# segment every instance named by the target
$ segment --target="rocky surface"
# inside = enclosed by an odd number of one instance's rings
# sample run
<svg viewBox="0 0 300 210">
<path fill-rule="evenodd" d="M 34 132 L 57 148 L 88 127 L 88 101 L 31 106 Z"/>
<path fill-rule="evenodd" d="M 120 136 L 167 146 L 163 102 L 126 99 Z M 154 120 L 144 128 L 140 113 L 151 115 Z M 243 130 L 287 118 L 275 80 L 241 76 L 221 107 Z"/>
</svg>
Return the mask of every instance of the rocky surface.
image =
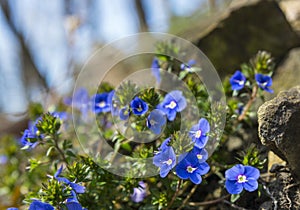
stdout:
<svg viewBox="0 0 300 210">
<path fill-rule="evenodd" d="M 274 170 L 274 179 L 269 183 L 264 184 L 264 187 L 266 192 L 269 196 L 271 200 L 267 201 L 266 201 L 261 205 L 259 209 L 262 210 L 274 210 L 272 209 L 283 210 L 300 209 L 300 190 L 299 185 L 292 175 L 289 168 L 288 168 L 284 166 L 277 166 Z"/>
<path fill-rule="evenodd" d="M 291 25 L 298 34 L 300 34 L 300 1 L 298 0 L 281 0 L 279 4 L 281 8 L 285 14 L 287 19 L 291 24 Z"/>
<path fill-rule="evenodd" d="M 259 128 L 258 126 L 259 135 L 260 139 L 263 144 L 268 146 L 272 151 L 284 160 L 286 160 L 294 175 L 300 181 L 300 167 L 299 163 L 300 157 L 300 100 L 300 85 L 287 91 L 281 92 L 278 96 L 271 100 L 265 103 L 259 108 L 258 113 L 258 120 Z"/>
<path fill-rule="evenodd" d="M 291 88 L 295 86 L 300 84 L 300 48 L 296 48 L 291 50 L 282 62 L 277 68 L 275 74 L 273 78 L 273 83 L 272 87 L 274 90 L 275 94 L 268 94 L 268 98 L 272 97 L 281 91 L 290 89 Z"/>
<path fill-rule="evenodd" d="M 238 68 L 240 64 L 246 61 L 251 57 L 256 54 L 258 50 L 265 50 L 270 51 L 277 61 L 281 59 L 290 49 L 300 45 L 300 39 L 299 37 L 292 28 L 285 15 L 276 1 L 259 1 L 252 4 L 241 7 L 236 10 L 232 11 L 230 15 L 218 23 L 216 27 L 206 35 L 195 42 L 198 47 L 205 53 L 215 66 L 222 77 L 233 72 Z"/>
</svg>

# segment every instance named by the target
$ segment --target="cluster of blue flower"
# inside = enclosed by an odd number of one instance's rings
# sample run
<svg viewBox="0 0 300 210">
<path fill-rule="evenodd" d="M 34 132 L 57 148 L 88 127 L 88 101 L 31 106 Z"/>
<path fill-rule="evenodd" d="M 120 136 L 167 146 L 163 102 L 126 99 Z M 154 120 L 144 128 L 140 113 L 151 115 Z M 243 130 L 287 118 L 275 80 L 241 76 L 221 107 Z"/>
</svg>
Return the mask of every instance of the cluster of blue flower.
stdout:
<svg viewBox="0 0 300 210">
<path fill-rule="evenodd" d="M 191 140 L 194 144 L 194 148 L 190 152 L 186 153 L 180 155 L 178 159 L 178 163 L 176 167 L 176 175 L 182 179 L 190 179 L 193 183 L 198 184 L 202 181 L 201 175 L 206 174 L 210 169 L 209 165 L 205 162 L 208 156 L 207 152 L 204 148 L 208 140 L 207 132 L 211 129 L 207 120 L 201 117 L 197 125 L 193 125 L 189 133 Z M 166 177 L 171 170 L 175 167 L 176 163 L 176 155 L 172 146 L 170 145 L 171 139 L 167 138 L 162 144 L 153 159 L 153 164 L 160 168 L 160 175 L 162 178 Z M 173 121 L 176 117 L 176 113 L 183 111 L 186 107 L 186 100 L 183 95 L 181 91 L 176 90 L 167 94 L 162 102 L 156 107 L 160 110 L 166 115 L 169 121 Z"/>
<path fill-rule="evenodd" d="M 232 87 L 233 90 L 239 90 L 243 89 L 246 83 L 246 79 L 247 80 L 245 76 L 240 70 L 236 71 L 230 79 L 230 83 Z M 272 78 L 269 76 L 258 73 L 256 74 L 255 75 L 255 79 L 257 84 L 261 89 L 271 93 L 273 93 L 273 90 L 269 88 L 272 84 Z"/>
<path fill-rule="evenodd" d="M 181 154 L 178 158 L 178 163 L 175 170 L 178 177 L 182 179 L 189 179 L 196 184 L 200 184 L 202 180 L 201 176 L 207 173 L 210 169 L 209 165 L 205 162 L 208 158 L 208 154 L 204 147 L 206 145 L 208 138 L 207 134 L 209 131 L 209 124 L 207 120 L 203 118 L 201 118 L 198 124 L 193 126 L 189 133 L 191 138 L 191 141 L 194 142 L 194 146 L 192 150 L 186 153 Z M 159 150 L 155 155 L 153 159 L 153 164 L 160 168 L 160 175 L 162 178 L 166 177 L 171 170 L 175 167 L 176 163 L 176 155 L 173 148 L 170 144 L 171 139 L 167 138 L 162 144 L 159 149 Z"/>
<path fill-rule="evenodd" d="M 50 178 L 54 178 L 55 179 L 61 183 L 71 187 L 72 189 L 70 197 L 66 200 L 64 204 L 67 208 L 69 210 L 87 210 L 83 208 L 82 207 L 77 198 L 77 194 L 84 193 L 85 191 L 85 187 L 78 184 L 70 181 L 66 178 L 58 176 L 62 173 L 63 167 L 62 165 L 53 176 L 49 176 Z M 51 204 L 37 200 L 33 200 L 29 207 L 29 210 L 53 210 L 55 209 Z M 13 208 L 9 208 L 6 210 L 18 210 L 18 208 L 17 208 L 11 207 Z"/>
<path fill-rule="evenodd" d="M 38 141 L 43 139 L 43 134 L 40 134 L 36 126 L 37 124 L 41 119 L 41 116 L 34 121 L 31 121 L 29 122 L 28 129 L 25 129 L 22 136 L 20 140 L 20 143 L 23 149 L 31 150 L 32 149 L 36 147 L 42 141 Z M 51 115 L 63 121 L 64 120 L 68 117 L 66 112 L 52 112 Z"/>
</svg>

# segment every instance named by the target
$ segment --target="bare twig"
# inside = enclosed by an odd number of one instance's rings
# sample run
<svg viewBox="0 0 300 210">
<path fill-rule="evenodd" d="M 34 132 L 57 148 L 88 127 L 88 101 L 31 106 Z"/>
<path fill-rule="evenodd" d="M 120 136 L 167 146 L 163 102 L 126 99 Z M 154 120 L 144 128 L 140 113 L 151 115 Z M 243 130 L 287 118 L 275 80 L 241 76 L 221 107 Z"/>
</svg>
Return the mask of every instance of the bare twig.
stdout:
<svg viewBox="0 0 300 210">
<path fill-rule="evenodd" d="M 231 207 L 239 210 L 246 210 L 248 209 L 235 205 L 235 204 L 230 202 L 226 200 L 223 200 L 223 203 L 230 205 Z"/>
<path fill-rule="evenodd" d="M 252 93 L 250 98 L 248 102 L 245 106 L 242 113 L 238 118 L 238 121 L 240 121 L 244 119 L 247 113 L 254 101 L 255 101 L 258 89 L 258 87 L 259 86 L 255 85 L 252 90 Z"/>
<path fill-rule="evenodd" d="M 224 202 L 222 201 L 226 199 L 230 196 L 229 194 L 227 195 L 217 199 L 208 201 L 200 202 L 189 202 L 188 205 L 191 206 L 203 206 L 215 204 L 222 202 Z"/>
<path fill-rule="evenodd" d="M 171 200 L 166 209 L 167 210 L 169 210 L 172 206 L 180 190 L 181 185 L 182 183 L 182 179 L 179 179 L 176 190 Z"/>
<path fill-rule="evenodd" d="M 196 190 L 198 186 L 199 185 L 194 185 L 194 186 L 191 190 L 190 192 L 184 200 L 181 205 L 177 210 L 181 210 L 186 204 L 187 202 L 194 193 Z"/>
</svg>

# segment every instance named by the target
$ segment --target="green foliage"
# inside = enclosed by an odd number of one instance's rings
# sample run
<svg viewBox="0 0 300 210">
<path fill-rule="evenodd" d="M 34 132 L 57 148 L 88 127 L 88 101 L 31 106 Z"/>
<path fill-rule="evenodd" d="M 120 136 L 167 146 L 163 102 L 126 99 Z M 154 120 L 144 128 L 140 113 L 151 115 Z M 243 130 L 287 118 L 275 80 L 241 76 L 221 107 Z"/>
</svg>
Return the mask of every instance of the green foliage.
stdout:
<svg viewBox="0 0 300 210">
<path fill-rule="evenodd" d="M 155 142 L 138 144 L 132 141 L 141 140 L 146 132 L 149 135 L 150 131 L 146 124 L 148 114 L 162 102 L 166 92 L 153 88 L 143 89 L 129 81 L 123 83 L 116 91 L 113 108 L 129 107 L 130 102 L 137 95 L 149 105 L 149 109 L 146 114 L 138 116 L 131 113 L 127 121 L 116 120 L 110 113 L 101 113 L 96 116 L 98 126 L 104 139 L 113 147 L 113 154 L 108 154 L 108 158 L 104 160 L 100 156 L 94 159 L 88 156 L 79 155 L 78 150 L 79 145 L 75 143 L 76 136 L 71 128 L 62 124 L 71 124 L 71 118 L 63 122 L 56 116 L 48 112 L 43 114 L 42 106 L 38 104 L 30 105 L 30 115 L 35 121 L 38 117 L 36 138 L 27 140 L 31 142 L 39 141 L 38 147 L 33 150 L 19 151 L 19 146 L 13 137 L 3 137 L 4 146 L 0 150 L 0 154 L 5 154 L 9 160 L 9 164 L 5 165 L 0 173 L 3 179 L 0 183 L 6 187 L 0 187 L 0 198 L 4 190 L 9 191 L 8 196 L 13 197 L 17 191 L 20 195 L 21 189 L 17 186 L 22 185 L 22 195 L 13 202 L 20 203 L 27 193 L 25 200 L 28 204 L 35 198 L 53 205 L 58 209 L 66 209 L 66 200 L 70 198 L 72 189 L 69 184 L 57 180 L 53 175 L 61 165 L 65 166 L 61 176 L 75 183 L 85 187 L 85 192 L 77 195 L 80 205 L 90 210 L 97 209 L 165 209 L 169 204 L 170 210 L 180 205 L 189 193 L 186 189 L 192 189 L 192 182 L 186 181 L 180 189 L 178 185 L 179 179 L 175 173 L 171 173 L 164 179 L 158 176 L 142 179 L 135 179 L 135 175 L 145 173 L 148 169 L 143 160 L 153 157 L 164 140 L 168 137 L 172 138 L 170 144 L 174 149 L 176 154 L 181 154 L 190 151 L 193 147 L 188 131 L 195 122 L 181 120 L 196 114 L 192 111 L 185 116 L 178 112 L 174 121 L 168 121 L 162 134 L 155 137 Z M 206 177 L 208 186 L 210 175 L 216 175 L 215 183 L 224 183 L 223 173 L 233 161 L 232 154 L 225 148 L 229 137 L 241 135 L 240 131 L 245 125 L 251 127 L 251 119 L 248 110 L 243 119 L 240 119 L 241 114 L 238 109 L 257 96 L 254 90 L 256 86 L 254 78 L 255 73 L 263 73 L 271 75 L 274 67 L 270 54 L 264 51 L 260 52 L 246 64 L 241 64 L 241 70 L 249 80 L 243 91 L 235 92 L 231 91 L 228 81 L 224 82 L 225 92 L 228 96 L 227 104 L 213 104 L 204 84 L 195 72 L 202 69 L 196 67 L 190 71 L 180 71 L 180 63 L 173 58 L 181 53 L 180 48 L 172 42 L 162 42 L 157 44 L 156 56 L 159 60 L 162 70 L 168 71 L 178 75 L 190 91 L 195 101 L 194 105 L 198 112 L 199 116 L 207 118 L 210 124 L 211 130 L 208 134 L 212 147 L 219 146 L 210 158 L 211 170 Z M 109 160 L 113 159 L 118 152 L 140 159 L 133 165 L 137 167 L 119 165 L 120 169 L 126 170 L 127 177 L 120 177 L 111 173 L 105 169 L 112 167 Z M 241 152 L 239 160 L 243 165 L 249 165 L 262 169 L 266 161 L 261 156 L 256 144 Z M 148 184 L 145 190 L 147 195 L 142 202 L 135 203 L 130 199 L 134 188 L 138 187 L 140 180 Z M 227 122 L 223 136 L 219 112 L 227 110 Z M 115 124 L 122 123 L 127 126 L 125 133 L 121 133 L 113 126 L 109 124 L 115 120 Z M 105 83 L 98 89 L 97 93 L 109 92 L 114 88 L 110 85 Z M 230 200 L 234 202 L 244 195 L 232 195 Z M 86 128 L 79 127 L 85 131 L 94 134 L 95 128 Z M 96 133 L 89 141 L 99 144 Z M 192 103 L 188 94 L 184 93 L 188 103 Z M 215 190 L 222 190 L 224 186 L 218 185 Z M 60 110 L 68 110 L 69 108 L 62 105 Z"/>
<path fill-rule="evenodd" d="M 241 157 L 237 158 L 243 165 L 248 165 L 253 166 L 260 169 L 264 169 L 263 168 L 266 162 L 266 159 L 261 157 L 260 152 L 257 148 L 256 145 L 252 144 L 245 151 L 241 151 L 239 155 Z"/>
<path fill-rule="evenodd" d="M 45 113 L 47 114 L 42 115 L 41 119 L 38 122 L 36 126 L 39 132 L 39 134 L 43 134 L 48 136 L 52 136 L 56 134 L 58 131 L 61 125 L 61 120 L 58 118 L 49 113 Z"/>
</svg>

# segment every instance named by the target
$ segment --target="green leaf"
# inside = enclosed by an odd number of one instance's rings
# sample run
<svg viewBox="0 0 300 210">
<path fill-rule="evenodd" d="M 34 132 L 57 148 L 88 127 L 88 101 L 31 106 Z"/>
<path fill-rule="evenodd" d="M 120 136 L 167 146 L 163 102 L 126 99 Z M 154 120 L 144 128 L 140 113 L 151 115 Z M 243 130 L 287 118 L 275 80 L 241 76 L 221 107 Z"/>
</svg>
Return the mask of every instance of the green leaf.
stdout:
<svg viewBox="0 0 300 210">
<path fill-rule="evenodd" d="M 237 201 L 240 197 L 240 194 L 232 194 L 230 198 L 231 203 L 233 203 Z"/>
<path fill-rule="evenodd" d="M 54 146 L 50 146 L 52 147 L 49 147 L 46 153 L 46 156 L 49 156 L 52 150 L 56 148 Z"/>
</svg>

